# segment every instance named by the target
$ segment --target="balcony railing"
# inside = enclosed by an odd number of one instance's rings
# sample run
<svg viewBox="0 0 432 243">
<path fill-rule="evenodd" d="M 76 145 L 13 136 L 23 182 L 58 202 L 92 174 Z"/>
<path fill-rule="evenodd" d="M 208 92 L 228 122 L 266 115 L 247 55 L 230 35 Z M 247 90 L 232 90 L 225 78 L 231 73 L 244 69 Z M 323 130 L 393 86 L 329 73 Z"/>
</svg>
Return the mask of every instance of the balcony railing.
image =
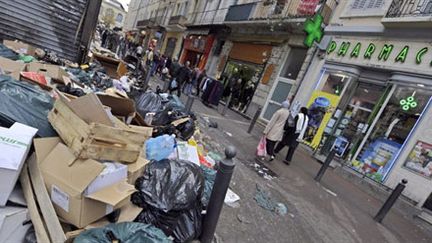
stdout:
<svg viewBox="0 0 432 243">
<path fill-rule="evenodd" d="M 432 16 L 432 0 L 393 0 L 393 1 L 390 6 L 386 16 L 387 18 L 408 17 L 427 17 Z"/>
<path fill-rule="evenodd" d="M 280 1 L 274 0 L 267 0 L 269 1 L 264 1 L 245 4 L 238 5 L 234 5 L 230 7 L 226 16 L 225 21 L 249 21 L 271 19 L 275 18 L 280 19 L 285 19 L 304 18 L 309 17 L 315 14 L 316 8 L 320 0 L 313 1 L 295 0 Z"/>
<path fill-rule="evenodd" d="M 137 25 L 136 23 L 137 28 L 141 28 L 150 27 L 155 25 L 154 19 L 152 18 L 153 19 L 149 19 L 141 20 L 137 21 Z"/>
<path fill-rule="evenodd" d="M 195 12 L 193 15 L 190 19 L 193 25 L 218 25 L 223 24 L 223 22 L 225 18 L 228 11 L 228 8 L 220 8 L 222 9 L 204 11 L 200 12 Z"/>
<path fill-rule="evenodd" d="M 169 25 L 185 25 L 187 23 L 187 19 L 186 17 L 182 15 L 177 15 L 179 16 L 172 16 L 169 20 Z"/>
</svg>

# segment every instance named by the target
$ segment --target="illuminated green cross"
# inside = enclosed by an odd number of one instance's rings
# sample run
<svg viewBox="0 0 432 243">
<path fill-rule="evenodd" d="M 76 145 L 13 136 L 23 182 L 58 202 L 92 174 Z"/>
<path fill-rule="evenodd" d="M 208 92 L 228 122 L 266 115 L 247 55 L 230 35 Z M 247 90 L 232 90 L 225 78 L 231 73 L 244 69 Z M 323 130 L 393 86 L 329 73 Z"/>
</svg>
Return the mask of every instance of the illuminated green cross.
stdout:
<svg viewBox="0 0 432 243">
<path fill-rule="evenodd" d="M 305 37 L 304 43 L 307 47 L 311 47 L 314 41 L 320 42 L 323 36 L 323 29 L 321 26 L 323 22 L 323 18 L 320 14 L 316 14 L 313 18 L 314 19 L 308 19 L 305 21 L 304 30 L 307 34 L 306 39 Z"/>
<path fill-rule="evenodd" d="M 408 97 L 405 99 L 400 100 L 400 104 L 402 108 L 404 111 L 408 111 L 408 110 L 416 108 L 418 104 L 417 103 L 415 100 L 414 95 L 409 97 Z"/>
</svg>

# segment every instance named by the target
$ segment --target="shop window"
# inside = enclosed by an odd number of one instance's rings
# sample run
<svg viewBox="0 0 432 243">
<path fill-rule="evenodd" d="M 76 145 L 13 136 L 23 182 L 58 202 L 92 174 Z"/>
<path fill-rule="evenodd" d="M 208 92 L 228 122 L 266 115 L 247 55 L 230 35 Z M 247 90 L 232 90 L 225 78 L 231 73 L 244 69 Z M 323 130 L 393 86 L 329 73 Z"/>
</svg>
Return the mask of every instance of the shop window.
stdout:
<svg viewBox="0 0 432 243">
<path fill-rule="evenodd" d="M 340 96 L 347 82 L 346 81 L 346 76 L 334 74 L 329 74 L 329 75 L 322 89 L 322 91 L 332 94 Z"/>
<path fill-rule="evenodd" d="M 307 49 L 301 48 L 291 48 L 291 49 L 287 58 L 285 62 L 284 66 L 280 75 L 281 76 L 289 79 L 296 80 L 296 79 L 301 68 L 303 64 L 307 53 Z"/>
<path fill-rule="evenodd" d="M 390 97 L 388 102 L 372 130 L 368 138 L 365 138 L 364 146 L 360 149 L 357 156 L 352 162 L 351 166 L 358 171 L 381 183 L 392 167 L 396 155 L 404 143 L 416 123 L 420 117 L 420 115 L 428 102 L 432 92 L 423 89 L 419 89 L 411 87 L 397 87 Z M 410 106 L 406 107 L 404 102 L 409 102 Z"/>
<path fill-rule="evenodd" d="M 231 95 L 231 101 L 229 107 L 237 111 L 245 113 L 254 95 L 256 87 L 257 87 L 263 71 L 263 65 L 256 64 L 234 60 L 229 60 L 226 65 L 223 73 L 221 76 L 221 80 L 224 84 L 224 89 L 223 100 L 227 101 L 229 96 Z"/>
</svg>

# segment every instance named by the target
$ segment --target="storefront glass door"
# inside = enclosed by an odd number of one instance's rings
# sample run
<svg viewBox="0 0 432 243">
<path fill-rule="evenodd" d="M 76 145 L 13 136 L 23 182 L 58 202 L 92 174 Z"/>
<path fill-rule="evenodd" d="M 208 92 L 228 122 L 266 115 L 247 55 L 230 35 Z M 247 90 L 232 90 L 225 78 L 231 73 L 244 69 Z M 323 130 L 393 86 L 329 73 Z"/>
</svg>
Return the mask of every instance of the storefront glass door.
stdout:
<svg viewBox="0 0 432 243">
<path fill-rule="evenodd" d="M 381 183 L 392 167 L 396 155 L 404 143 L 412 129 L 418 120 L 432 93 L 431 91 L 415 87 L 400 86 L 396 86 L 388 99 L 388 103 L 383 107 L 382 111 L 375 119 L 375 124 L 366 137 L 353 157 L 350 166 L 356 170 Z"/>
<path fill-rule="evenodd" d="M 342 162 L 350 158 L 352 151 L 355 151 L 359 144 L 365 136 L 365 135 L 377 114 L 377 112 L 381 106 L 384 99 L 387 94 L 385 86 L 377 85 L 369 83 L 357 82 L 351 86 L 351 92 L 347 92 L 346 96 L 349 96 L 345 104 L 341 103 L 334 113 L 332 118 L 328 123 L 324 131 L 325 131 L 321 153 L 327 155 L 332 147 L 336 139 L 341 146 L 339 149 L 335 159 Z"/>
</svg>

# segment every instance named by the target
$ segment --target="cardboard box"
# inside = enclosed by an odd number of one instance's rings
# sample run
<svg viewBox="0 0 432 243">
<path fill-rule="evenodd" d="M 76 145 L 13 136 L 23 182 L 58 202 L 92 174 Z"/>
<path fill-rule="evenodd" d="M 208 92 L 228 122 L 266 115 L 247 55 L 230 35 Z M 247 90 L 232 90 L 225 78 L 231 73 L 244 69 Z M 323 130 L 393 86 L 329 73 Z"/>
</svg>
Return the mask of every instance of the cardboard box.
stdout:
<svg viewBox="0 0 432 243">
<path fill-rule="evenodd" d="M 65 77 L 63 76 L 68 77 L 67 73 L 62 67 L 57 65 L 47 64 L 39 62 L 32 62 L 27 65 L 27 71 L 30 72 L 43 73 L 55 81 L 66 84 L 66 81 L 62 78 Z"/>
<path fill-rule="evenodd" d="M 27 65 L 23 63 L 18 61 L 14 61 L 3 57 L 0 57 L 0 69 L 4 74 L 8 75 L 17 80 L 21 79 L 20 78 L 20 72 L 25 70 Z"/>
<path fill-rule="evenodd" d="M 37 48 L 29 44 L 27 44 L 23 42 L 18 41 L 4 40 L 3 43 L 5 46 L 11 49 L 20 54 L 30 55 L 33 56 L 35 55 L 35 51 Z"/>
<path fill-rule="evenodd" d="M 87 196 L 94 193 L 99 191 L 108 186 L 118 183 L 127 179 L 128 167 L 125 165 L 118 163 L 106 162 L 102 164 L 105 166 L 105 167 L 103 171 L 96 177 L 86 189 L 84 193 L 85 196 Z"/>
<path fill-rule="evenodd" d="M 35 146 L 37 157 L 46 186 L 58 216 L 69 223 L 81 228 L 101 218 L 122 206 L 128 201 L 131 194 L 135 191 L 134 187 L 122 181 L 106 187 L 86 196 L 84 194 L 89 185 L 98 177 L 105 167 L 102 163 L 89 159 L 85 160 L 77 159 L 69 149 L 64 144 L 60 143 L 55 144 L 53 138 L 44 138 L 40 139 L 35 139 Z"/>
<path fill-rule="evenodd" d="M 46 77 L 45 73 L 37 72 L 20 72 L 20 75 L 19 80 L 31 83 L 32 84 L 38 85 L 38 86 L 47 91 L 50 91 L 54 89 L 50 86 L 50 84 L 46 78 Z"/>
<path fill-rule="evenodd" d="M 31 226 L 31 224 L 27 223 L 30 219 L 29 214 L 27 208 L 17 207 L 2 207 L 0 210 L 0 242 L 12 242 L 10 243 L 19 242 L 24 242 L 25 235 L 27 231 Z"/>
<path fill-rule="evenodd" d="M 111 111 L 114 116 L 119 116 L 117 117 L 123 118 L 126 123 L 129 124 L 135 116 L 136 112 L 135 106 L 135 102 L 132 100 L 127 98 L 123 98 L 117 97 L 107 94 L 99 94 L 97 95 L 102 104 L 111 108 Z"/>
<path fill-rule="evenodd" d="M 19 175 L 32 143 L 33 138 L 37 132 L 37 129 L 19 123 L 15 123 L 10 129 L 0 127 L 0 206 L 4 206 L 14 188 Z"/>
<path fill-rule="evenodd" d="M 145 167 L 149 162 L 148 160 L 140 156 L 136 162 L 134 163 L 127 164 L 128 170 L 128 174 L 127 179 L 128 177 L 128 183 L 131 183 L 129 184 L 134 185 L 137 178 L 138 179 L 143 174 Z"/>
</svg>

